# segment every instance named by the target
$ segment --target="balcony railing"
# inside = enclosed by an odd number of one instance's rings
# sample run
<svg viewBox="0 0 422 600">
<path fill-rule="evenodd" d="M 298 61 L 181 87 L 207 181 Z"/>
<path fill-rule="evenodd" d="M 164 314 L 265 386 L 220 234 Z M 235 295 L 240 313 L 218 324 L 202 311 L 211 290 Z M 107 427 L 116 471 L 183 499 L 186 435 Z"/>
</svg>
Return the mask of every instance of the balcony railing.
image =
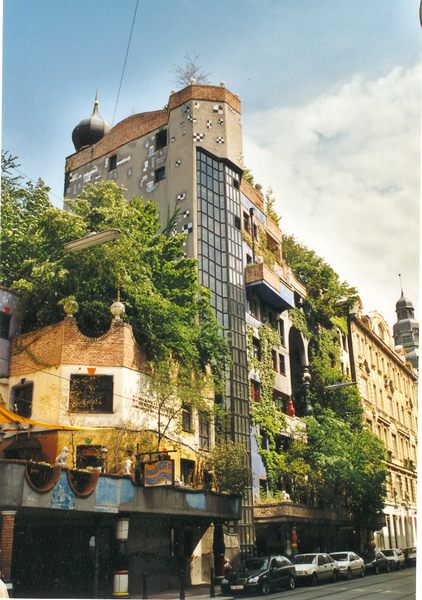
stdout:
<svg viewBox="0 0 422 600">
<path fill-rule="evenodd" d="M 248 289 L 253 289 L 264 301 L 275 309 L 280 311 L 294 307 L 294 295 L 292 287 L 288 283 L 282 276 L 282 268 L 278 274 L 273 270 L 263 263 L 256 263 L 245 266 L 245 282 Z"/>
<path fill-rule="evenodd" d="M 332 509 L 324 509 L 297 503 L 286 501 L 284 502 L 266 503 L 258 504 L 253 508 L 254 519 L 260 522 L 283 521 L 287 521 L 291 520 L 298 521 L 314 521 L 318 522 L 321 520 L 333 522 L 339 522 L 343 517 L 336 511 Z"/>
</svg>

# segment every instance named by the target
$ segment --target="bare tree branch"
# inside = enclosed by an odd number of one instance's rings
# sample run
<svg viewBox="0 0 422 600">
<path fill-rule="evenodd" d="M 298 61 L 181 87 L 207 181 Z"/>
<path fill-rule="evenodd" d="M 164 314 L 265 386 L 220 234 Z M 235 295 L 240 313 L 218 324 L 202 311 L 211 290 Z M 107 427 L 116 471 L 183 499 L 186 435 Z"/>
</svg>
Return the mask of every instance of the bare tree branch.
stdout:
<svg viewBox="0 0 422 600">
<path fill-rule="evenodd" d="M 184 87 L 193 83 L 202 84 L 208 84 L 210 73 L 203 70 L 199 63 L 199 55 L 192 56 L 186 53 L 184 58 L 184 62 L 175 66 L 173 70 L 175 74 L 175 82 L 176 84 Z"/>
</svg>

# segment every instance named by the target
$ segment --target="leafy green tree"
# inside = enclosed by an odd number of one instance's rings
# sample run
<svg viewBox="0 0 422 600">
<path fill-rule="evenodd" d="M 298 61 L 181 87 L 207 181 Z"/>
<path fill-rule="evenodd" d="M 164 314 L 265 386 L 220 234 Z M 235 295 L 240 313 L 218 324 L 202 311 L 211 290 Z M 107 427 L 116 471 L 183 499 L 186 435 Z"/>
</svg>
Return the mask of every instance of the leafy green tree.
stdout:
<svg viewBox="0 0 422 600">
<path fill-rule="evenodd" d="M 246 450 L 241 444 L 231 441 L 220 441 L 211 452 L 208 466 L 213 474 L 214 484 L 217 491 L 242 495 L 245 491 L 252 483 L 252 478 L 251 469 L 246 466 L 247 462 L 247 454 Z"/>
<path fill-rule="evenodd" d="M 354 386 L 327 390 L 326 386 L 351 380 L 341 372 L 339 334 L 347 336 L 347 315 L 358 298 L 356 289 L 341 281 L 337 273 L 312 250 L 297 242 L 293 236 L 284 236 L 283 241 L 283 254 L 296 276 L 305 284 L 308 294 L 301 311 L 294 309 L 292 316 L 294 322 L 309 340 L 309 364 L 312 377 L 310 395 L 314 409 L 314 417 L 306 418 L 308 440 L 306 444 L 293 442 L 285 457 L 284 464 L 284 476 L 287 481 L 295 478 L 296 473 L 303 473 L 302 489 L 313 496 L 317 503 L 327 506 L 341 507 L 350 513 L 356 528 L 364 535 L 364 531 L 376 528 L 377 517 L 382 510 L 385 493 L 385 450 L 381 441 L 364 425 L 362 402 L 358 388 Z M 304 464 L 310 466 L 310 471 L 306 471 Z"/>
<path fill-rule="evenodd" d="M 98 335 L 107 330 L 111 319 L 109 308 L 119 290 L 126 309 L 126 320 L 132 325 L 136 339 L 151 360 L 162 360 L 172 357 L 194 368 L 203 368 L 209 363 L 217 374 L 222 371 L 226 357 L 226 346 L 209 303 L 209 294 L 198 284 L 196 262 L 183 256 L 183 235 L 171 237 L 161 234 L 157 204 L 136 198 L 126 202 L 122 189 L 112 182 L 102 182 L 97 185 L 87 185 L 76 199 L 67 202 L 69 210 L 64 211 L 54 207 L 48 197 L 48 188 L 42 183 L 21 185 L 8 176 L 11 163 L 2 179 L 2 226 L 0 278 L 3 284 L 19 292 L 23 331 L 28 331 L 59 321 L 64 316 L 59 301 L 73 296 L 79 307 L 76 317 L 81 330 L 88 335 Z M 122 234 L 115 241 L 75 253 L 65 253 L 63 244 L 94 231 L 102 231 L 113 227 L 120 229 Z"/>
<path fill-rule="evenodd" d="M 254 177 L 251 171 L 248 167 L 245 167 L 242 174 L 242 179 L 244 180 L 252 186 L 255 186 Z"/>
</svg>

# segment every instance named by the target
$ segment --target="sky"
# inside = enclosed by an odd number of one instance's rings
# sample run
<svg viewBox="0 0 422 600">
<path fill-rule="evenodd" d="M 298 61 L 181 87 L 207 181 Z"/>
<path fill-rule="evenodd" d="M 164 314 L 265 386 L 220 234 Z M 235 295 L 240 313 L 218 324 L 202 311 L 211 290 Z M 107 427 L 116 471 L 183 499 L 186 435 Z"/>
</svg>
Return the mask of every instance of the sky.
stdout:
<svg viewBox="0 0 422 600">
<path fill-rule="evenodd" d="M 212 0 L 140 0 L 114 123 L 135 113 L 163 108 L 172 89 L 176 89 L 174 67 L 184 62 L 186 54 L 197 57 L 213 85 L 225 80 L 227 87 L 242 98 L 245 163 L 265 190 L 270 185 L 277 200 L 276 207 L 282 218 L 280 227 L 325 258 L 345 280 L 358 288 L 366 313 L 378 309 L 392 326 L 395 320 L 394 305 L 400 295 L 398 273 L 402 273 L 404 292 L 413 299 L 418 317 L 420 161 L 420 88 L 422 32 L 418 18 L 419 0 Z M 19 157 L 20 170 L 32 179 L 42 178 L 50 187 L 53 204 L 62 208 L 65 157 L 74 151 L 70 134 L 77 123 L 91 113 L 94 96 L 98 88 L 101 116 L 112 121 L 136 0 L 4 0 L 3 34 L 2 148 Z"/>
</svg>

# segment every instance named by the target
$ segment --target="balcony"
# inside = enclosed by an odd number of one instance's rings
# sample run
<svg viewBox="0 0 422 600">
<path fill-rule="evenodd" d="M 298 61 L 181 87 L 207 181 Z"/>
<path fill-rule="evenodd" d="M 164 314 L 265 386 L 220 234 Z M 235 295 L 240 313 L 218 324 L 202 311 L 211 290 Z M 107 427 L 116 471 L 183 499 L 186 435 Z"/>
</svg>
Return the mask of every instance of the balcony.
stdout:
<svg viewBox="0 0 422 600">
<path fill-rule="evenodd" d="M 312 506 L 286 501 L 285 502 L 269 503 L 265 503 L 259 504 L 254 507 L 254 519 L 257 524 L 284 522 L 313 522 L 328 521 L 334 523 L 338 523 L 342 520 L 340 516 L 335 510 L 316 508 Z"/>
<path fill-rule="evenodd" d="M 247 290 L 253 290 L 263 301 L 274 309 L 280 312 L 289 308 L 293 308 L 295 304 L 294 301 L 294 291 L 284 278 L 281 277 L 283 272 L 280 266 L 280 275 L 263 263 L 256 263 L 245 266 L 245 281 Z"/>
<path fill-rule="evenodd" d="M 13 510 L 30 509 L 71 511 L 75 513 L 103 513 L 116 514 L 120 512 L 129 513 L 141 513 L 148 516 L 159 515 L 170 515 L 195 520 L 223 522 L 240 519 L 240 497 L 202 490 L 182 489 L 173 486 L 147 487 L 134 483 L 129 476 L 103 475 L 97 476 L 95 486 L 90 486 L 89 493 L 83 494 L 75 492 L 74 486 L 69 484 L 68 469 L 53 468 L 62 471 L 50 481 L 51 485 L 37 488 L 27 480 L 27 462 L 16 460 L 0 460 L 0 506 Z"/>
</svg>

